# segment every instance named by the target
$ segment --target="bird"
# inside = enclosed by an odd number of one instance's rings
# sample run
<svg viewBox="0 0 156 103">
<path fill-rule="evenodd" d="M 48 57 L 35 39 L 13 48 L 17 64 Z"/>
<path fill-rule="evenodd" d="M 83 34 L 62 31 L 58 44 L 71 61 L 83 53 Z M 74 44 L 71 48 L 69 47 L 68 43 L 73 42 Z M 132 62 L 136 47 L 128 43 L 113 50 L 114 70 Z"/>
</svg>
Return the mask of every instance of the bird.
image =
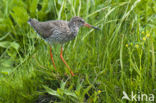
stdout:
<svg viewBox="0 0 156 103">
<path fill-rule="evenodd" d="M 62 55 L 63 55 L 63 49 L 62 45 L 67 42 L 73 40 L 77 35 L 80 28 L 81 27 L 85 26 L 86 27 L 95 29 L 99 30 L 99 28 L 89 24 L 84 21 L 85 20 L 80 17 L 77 16 L 73 17 L 68 21 L 60 20 L 39 21 L 37 19 L 33 18 L 34 19 L 30 18 L 28 21 L 28 22 L 30 25 L 40 36 L 42 38 L 50 44 L 50 55 L 53 65 L 56 71 L 56 68 L 53 57 L 52 51 L 51 44 L 56 43 L 62 44 L 61 45 L 60 57 L 63 62 L 66 66 L 70 72 L 73 77 L 74 75 L 74 74 L 71 69 L 67 63 L 64 59 Z"/>
</svg>

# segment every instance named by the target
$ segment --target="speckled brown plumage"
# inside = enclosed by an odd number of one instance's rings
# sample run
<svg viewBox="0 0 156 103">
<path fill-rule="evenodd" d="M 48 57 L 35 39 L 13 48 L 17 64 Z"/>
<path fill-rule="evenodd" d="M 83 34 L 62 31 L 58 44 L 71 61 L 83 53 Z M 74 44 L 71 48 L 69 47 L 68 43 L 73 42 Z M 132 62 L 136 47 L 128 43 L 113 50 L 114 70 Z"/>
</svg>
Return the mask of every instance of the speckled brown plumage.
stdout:
<svg viewBox="0 0 156 103">
<path fill-rule="evenodd" d="M 74 17 L 68 22 L 69 21 L 58 20 L 54 20 L 42 22 L 37 21 L 39 20 L 34 19 L 30 19 L 29 22 L 30 24 L 39 35 L 49 42 L 65 43 L 66 42 L 71 40 L 75 38 L 77 34 L 80 27 L 83 26 L 84 26 L 85 22 L 82 18 L 78 17 Z M 88 24 L 88 27 L 94 27 L 92 26 Z"/>
</svg>

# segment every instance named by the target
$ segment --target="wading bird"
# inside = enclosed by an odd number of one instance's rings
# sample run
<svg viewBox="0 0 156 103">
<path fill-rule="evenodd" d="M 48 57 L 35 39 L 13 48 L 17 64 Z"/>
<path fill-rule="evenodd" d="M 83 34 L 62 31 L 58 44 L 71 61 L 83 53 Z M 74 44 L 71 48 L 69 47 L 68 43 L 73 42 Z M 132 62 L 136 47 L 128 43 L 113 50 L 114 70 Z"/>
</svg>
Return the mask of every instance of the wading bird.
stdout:
<svg viewBox="0 0 156 103">
<path fill-rule="evenodd" d="M 89 28 L 91 28 L 98 29 L 98 28 L 87 23 L 80 17 L 76 17 L 78 16 L 71 18 L 71 20 L 69 21 L 57 20 L 53 20 L 49 21 L 41 22 L 36 19 L 29 19 L 28 22 L 41 37 L 45 40 L 49 42 L 49 44 L 55 43 L 59 43 L 61 44 L 61 48 L 60 57 L 64 64 L 66 65 L 70 72 L 73 77 L 74 75 L 74 74 L 64 59 L 62 55 L 63 53 L 63 49 L 62 47 L 63 43 L 67 42 L 75 38 L 77 35 L 80 28 L 80 27 L 85 26 Z M 51 53 L 52 49 L 50 45 L 50 54 L 53 65 L 56 71 L 56 68 L 53 57 L 52 52 Z"/>
</svg>

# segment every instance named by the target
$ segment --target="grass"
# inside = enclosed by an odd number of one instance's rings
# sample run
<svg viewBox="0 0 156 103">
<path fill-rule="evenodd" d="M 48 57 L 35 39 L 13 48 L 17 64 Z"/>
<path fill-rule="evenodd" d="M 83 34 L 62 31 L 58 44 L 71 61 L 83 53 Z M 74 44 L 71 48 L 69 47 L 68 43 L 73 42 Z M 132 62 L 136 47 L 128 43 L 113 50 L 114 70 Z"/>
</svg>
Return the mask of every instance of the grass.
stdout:
<svg viewBox="0 0 156 103">
<path fill-rule="evenodd" d="M 125 1 L 121 0 L 86 0 L 88 1 L 80 0 L 26 0 L 1 0 L 0 14 L 0 103 L 51 103 L 55 102 L 70 103 L 128 103 L 138 102 L 135 101 L 122 100 L 123 92 L 124 91 L 130 96 L 132 91 L 136 94 L 154 94 L 156 97 L 156 72 L 155 68 L 156 29 L 156 1 L 152 0 L 129 0 Z M 60 51 L 60 45 L 52 45 L 57 71 L 55 71 L 50 58 L 49 49 L 49 45 L 41 39 L 27 23 L 27 21 L 30 17 L 39 19 L 41 21 L 60 19 L 69 20 L 74 16 L 80 16 L 85 19 L 86 22 L 99 27 L 102 31 L 96 31 L 92 29 L 81 28 L 77 37 L 73 41 L 69 42 L 64 45 L 64 57 L 73 71 L 76 75 L 75 77 L 71 77 L 70 73 L 59 57 Z M 145 101 L 145 99 L 140 102 L 154 103 L 154 101 Z"/>
</svg>

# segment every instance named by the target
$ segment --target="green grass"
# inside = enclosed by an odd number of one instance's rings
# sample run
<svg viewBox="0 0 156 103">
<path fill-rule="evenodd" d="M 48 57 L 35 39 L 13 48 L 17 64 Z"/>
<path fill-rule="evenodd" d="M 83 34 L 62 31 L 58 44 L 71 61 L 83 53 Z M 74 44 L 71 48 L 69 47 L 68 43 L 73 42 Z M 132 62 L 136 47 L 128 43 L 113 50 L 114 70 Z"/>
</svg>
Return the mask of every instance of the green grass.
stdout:
<svg viewBox="0 0 156 103">
<path fill-rule="evenodd" d="M 140 93 L 145 94 L 154 94 L 156 97 L 156 56 L 155 58 L 156 50 L 156 1 L 154 0 L 129 0 L 126 1 L 122 0 L 1 0 L 0 13 L 0 103 L 51 103 L 55 102 L 70 103 L 129 103 L 138 102 L 136 101 L 132 101 L 122 100 L 123 92 L 124 90 L 129 96 L 132 91 L 136 94 Z M 85 19 L 86 22 L 99 27 L 101 31 L 85 28 L 81 28 L 77 37 L 72 41 L 65 44 L 63 56 L 73 71 L 77 75 L 73 78 L 68 70 L 61 60 L 59 55 L 60 53 L 60 45 L 52 45 L 53 50 L 54 60 L 58 71 L 55 71 L 50 59 L 49 46 L 46 42 L 36 35 L 33 29 L 26 23 L 29 18 L 36 18 L 41 21 L 61 19 L 68 20 L 74 16 L 80 16 Z M 154 103 L 154 101 L 152 102 L 148 101 L 148 103 Z"/>
</svg>

